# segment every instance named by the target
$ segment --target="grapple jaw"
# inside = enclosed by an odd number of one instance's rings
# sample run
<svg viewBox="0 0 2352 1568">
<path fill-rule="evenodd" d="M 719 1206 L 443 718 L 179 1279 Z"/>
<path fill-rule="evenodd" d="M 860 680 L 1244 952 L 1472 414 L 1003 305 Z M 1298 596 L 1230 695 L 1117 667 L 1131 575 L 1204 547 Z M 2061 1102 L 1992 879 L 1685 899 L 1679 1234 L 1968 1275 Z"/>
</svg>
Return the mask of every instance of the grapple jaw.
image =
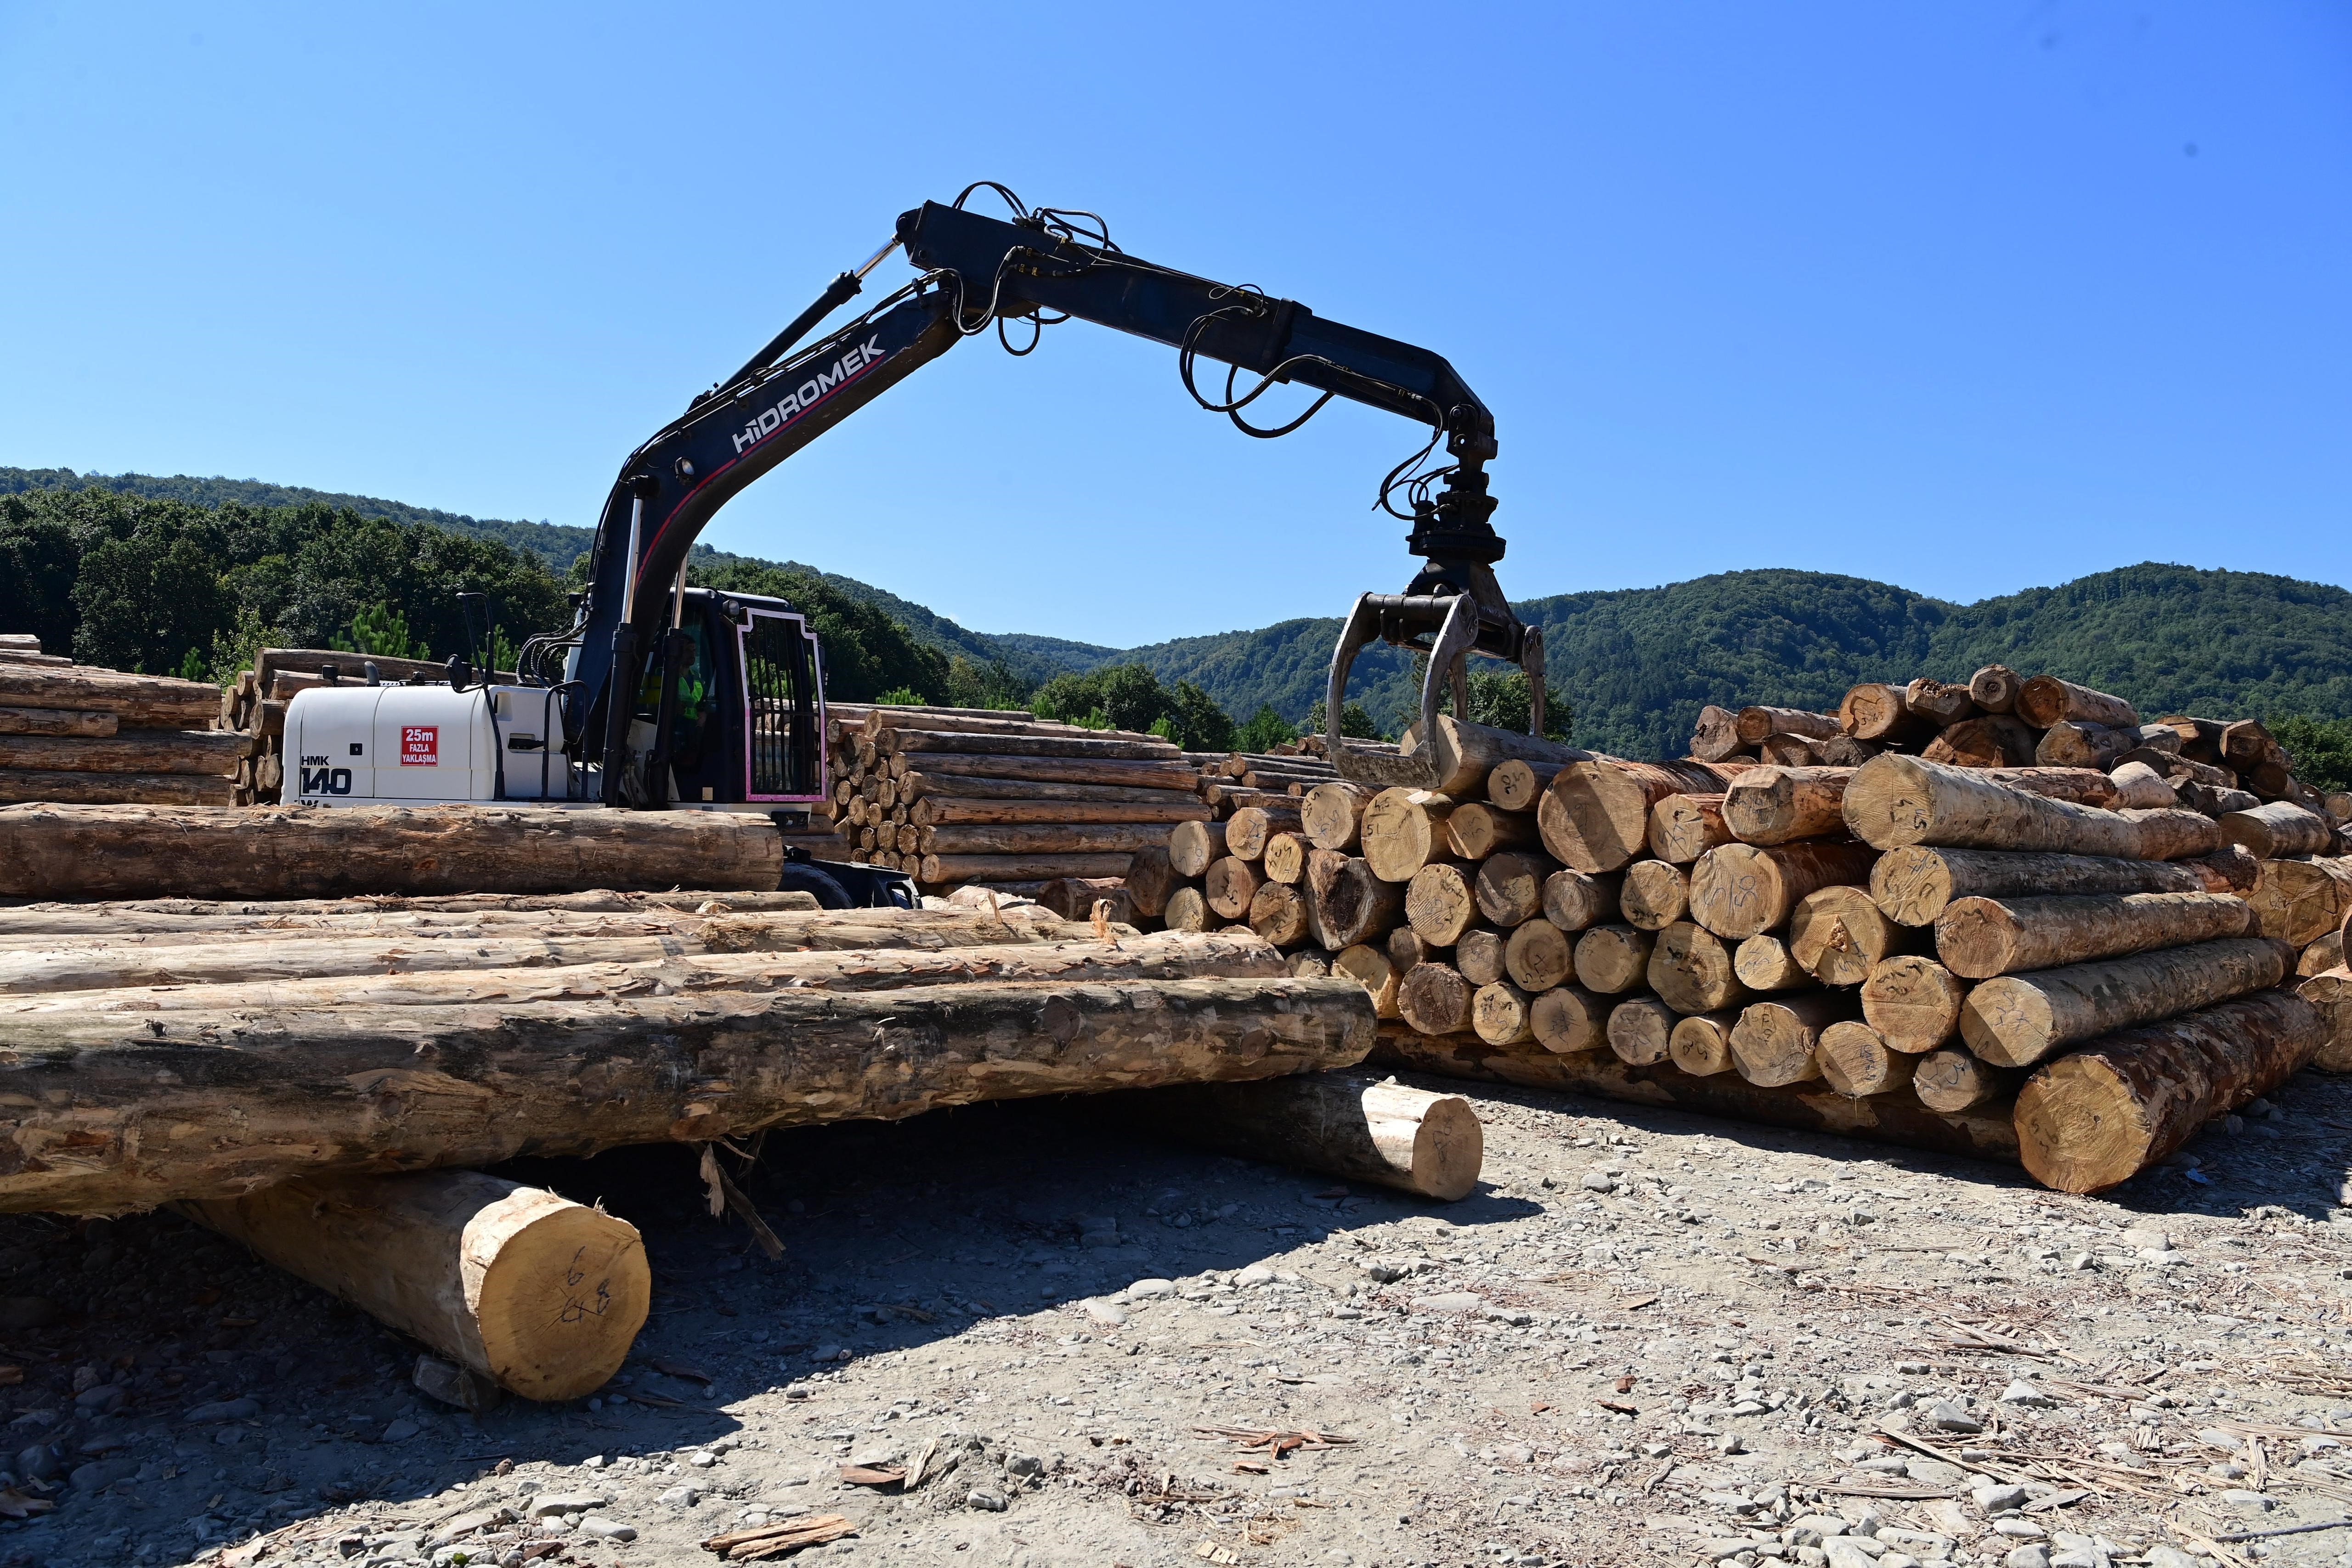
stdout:
<svg viewBox="0 0 2352 1568">
<path fill-rule="evenodd" d="M 1450 684 L 1456 718 L 1469 718 L 1467 660 L 1473 653 L 1510 661 L 1528 674 L 1530 685 L 1530 734 L 1541 738 L 1545 726 L 1543 645 L 1540 629 L 1522 624 L 1505 600 L 1488 564 L 1457 561 L 1443 568 L 1433 565 L 1420 574 L 1403 595 L 1365 593 L 1357 600 L 1332 655 L 1326 705 L 1327 745 L 1330 758 L 1342 778 L 1373 787 L 1435 788 L 1442 781 L 1434 738 L 1442 690 Z M 1349 676 L 1356 655 L 1376 640 L 1427 654 L 1417 726 L 1397 752 L 1347 742 L 1339 731 Z"/>
</svg>

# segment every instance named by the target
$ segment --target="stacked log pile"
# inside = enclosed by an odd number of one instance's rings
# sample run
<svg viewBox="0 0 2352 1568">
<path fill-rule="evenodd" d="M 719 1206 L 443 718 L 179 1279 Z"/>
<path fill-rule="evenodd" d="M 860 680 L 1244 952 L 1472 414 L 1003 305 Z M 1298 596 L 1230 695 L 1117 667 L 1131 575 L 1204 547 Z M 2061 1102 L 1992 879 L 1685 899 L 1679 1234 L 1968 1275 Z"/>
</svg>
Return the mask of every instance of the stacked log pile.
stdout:
<svg viewBox="0 0 2352 1568">
<path fill-rule="evenodd" d="M 36 637 L 12 633 L 0 639 L 0 803 L 31 802 L 228 805 L 235 800 L 235 774 L 247 763 L 247 739 L 215 729 L 221 693 L 207 684 L 77 664 L 63 656 L 43 653 Z"/>
<path fill-rule="evenodd" d="M 827 709 L 833 785 L 831 855 L 906 872 L 928 893 L 975 883 L 1014 894 L 1034 894 L 1050 879 L 1121 879 L 1136 852 L 1161 844 L 1171 824 L 1211 816 L 1195 794 L 1198 771 L 1173 743 L 1148 734 L 1097 730 L 1037 718 L 1031 713 L 874 705 L 861 710 L 836 705 Z"/>
</svg>

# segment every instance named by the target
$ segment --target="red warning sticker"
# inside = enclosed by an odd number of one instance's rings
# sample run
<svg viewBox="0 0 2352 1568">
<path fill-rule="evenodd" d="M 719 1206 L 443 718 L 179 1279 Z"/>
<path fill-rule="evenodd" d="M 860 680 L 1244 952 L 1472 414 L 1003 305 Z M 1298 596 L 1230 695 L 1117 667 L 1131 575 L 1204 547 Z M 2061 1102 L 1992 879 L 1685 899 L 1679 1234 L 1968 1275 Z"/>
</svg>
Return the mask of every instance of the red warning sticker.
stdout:
<svg viewBox="0 0 2352 1568">
<path fill-rule="evenodd" d="M 402 766 L 438 766 L 438 726 L 405 726 L 403 731 L 400 762 Z"/>
</svg>

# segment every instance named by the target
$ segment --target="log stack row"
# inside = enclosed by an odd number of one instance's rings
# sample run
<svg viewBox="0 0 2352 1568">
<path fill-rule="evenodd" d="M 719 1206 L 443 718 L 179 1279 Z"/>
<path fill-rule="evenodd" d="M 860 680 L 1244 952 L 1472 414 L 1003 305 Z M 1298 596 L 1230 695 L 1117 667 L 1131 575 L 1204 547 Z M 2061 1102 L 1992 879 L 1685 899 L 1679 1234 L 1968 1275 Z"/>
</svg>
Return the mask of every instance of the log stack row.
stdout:
<svg viewBox="0 0 2352 1568">
<path fill-rule="evenodd" d="M 1135 852 L 1161 843 L 1171 825 L 1211 816 L 1196 792 L 1200 771 L 1173 743 L 1148 734 L 1097 730 L 1037 718 L 1033 713 L 875 705 L 860 709 L 835 704 L 827 710 L 832 768 L 832 854 L 908 873 L 928 893 L 976 883 L 1015 894 L 1034 894 L 1050 879 L 1121 879 Z"/>
<path fill-rule="evenodd" d="M 247 763 L 248 739 L 215 728 L 221 694 L 208 684 L 84 665 L 41 651 L 37 637 L 14 633 L 0 639 L 0 804 L 27 802 L 228 805 L 236 799 L 235 774 Z"/>
</svg>

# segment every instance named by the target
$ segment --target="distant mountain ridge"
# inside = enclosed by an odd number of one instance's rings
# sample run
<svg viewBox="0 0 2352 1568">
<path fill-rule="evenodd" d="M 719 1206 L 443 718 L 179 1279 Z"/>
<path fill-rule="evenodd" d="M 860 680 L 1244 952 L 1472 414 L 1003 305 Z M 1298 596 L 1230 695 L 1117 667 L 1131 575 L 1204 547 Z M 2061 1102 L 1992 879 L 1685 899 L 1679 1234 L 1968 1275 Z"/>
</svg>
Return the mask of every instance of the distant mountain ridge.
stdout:
<svg viewBox="0 0 2352 1568">
<path fill-rule="evenodd" d="M 1964 605 L 1858 577 L 1778 569 L 1720 573 L 1654 588 L 1561 594 L 1518 602 L 1518 613 L 1544 630 L 1549 680 L 1571 705 L 1580 744 L 1632 756 L 1680 755 L 1702 705 L 1766 703 L 1824 709 L 1862 680 L 1961 679 L 1986 663 L 2004 663 L 2029 675 L 2046 670 L 2129 697 L 2144 711 L 2352 718 L 2352 591 L 2296 579 L 2147 562 Z M 1244 717 L 1265 704 L 1296 723 L 1322 695 L 1339 618 L 1309 618 L 1120 650 L 1035 634 L 977 632 L 869 583 L 788 562 L 902 622 L 919 641 L 983 662 L 1002 660 L 1026 682 L 1130 660 L 1200 685 L 1229 713 Z M 314 502 L 497 539 L 538 554 L 562 573 L 593 537 L 591 528 L 471 517 L 372 498 L 238 481 L 0 468 L 0 493 L 82 485 L 194 502 L 286 506 Z M 1411 701 L 1409 660 L 1383 646 L 1360 656 L 1349 694 L 1391 730 Z"/>
</svg>

